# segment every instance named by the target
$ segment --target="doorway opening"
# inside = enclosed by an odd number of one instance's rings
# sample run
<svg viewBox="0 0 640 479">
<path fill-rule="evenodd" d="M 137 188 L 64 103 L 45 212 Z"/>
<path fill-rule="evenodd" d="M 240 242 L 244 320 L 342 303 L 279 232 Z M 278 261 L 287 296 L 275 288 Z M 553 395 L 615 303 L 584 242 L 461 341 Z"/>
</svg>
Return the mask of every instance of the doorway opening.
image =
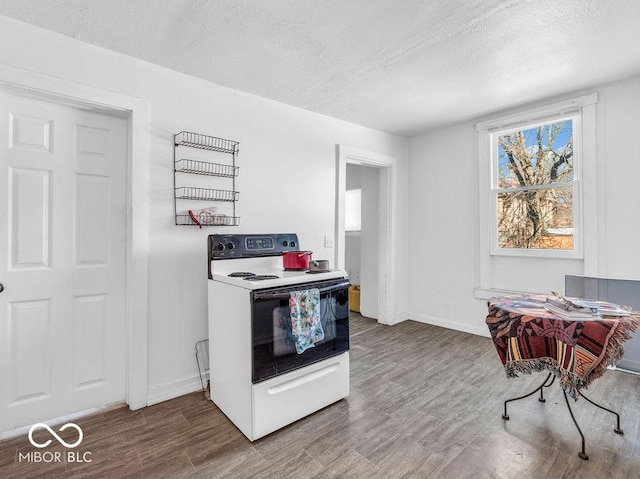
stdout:
<svg viewBox="0 0 640 479">
<path fill-rule="evenodd" d="M 360 311 L 363 316 L 372 318 L 383 324 L 394 324 L 395 299 L 393 287 L 395 275 L 395 230 L 392 226 L 395 216 L 395 159 L 376 153 L 339 145 L 337 153 L 336 249 L 335 263 L 341 268 L 349 271 L 351 283 L 360 287 Z M 351 223 L 351 213 L 347 224 L 347 205 L 352 208 L 360 190 L 360 208 L 355 207 L 360 213 L 360 225 Z"/>
</svg>

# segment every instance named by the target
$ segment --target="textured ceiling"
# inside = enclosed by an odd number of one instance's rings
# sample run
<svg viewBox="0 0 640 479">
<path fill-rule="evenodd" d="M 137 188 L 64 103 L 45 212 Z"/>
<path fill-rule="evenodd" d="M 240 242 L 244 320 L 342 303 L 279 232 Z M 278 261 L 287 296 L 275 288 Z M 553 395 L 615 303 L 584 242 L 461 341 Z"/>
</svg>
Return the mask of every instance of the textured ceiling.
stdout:
<svg viewBox="0 0 640 479">
<path fill-rule="evenodd" d="M 407 136 L 502 109 L 640 74 L 640 0 L 315 0 L 0 0 L 0 13 L 90 43 L 216 83 L 376 129 Z"/>
</svg>

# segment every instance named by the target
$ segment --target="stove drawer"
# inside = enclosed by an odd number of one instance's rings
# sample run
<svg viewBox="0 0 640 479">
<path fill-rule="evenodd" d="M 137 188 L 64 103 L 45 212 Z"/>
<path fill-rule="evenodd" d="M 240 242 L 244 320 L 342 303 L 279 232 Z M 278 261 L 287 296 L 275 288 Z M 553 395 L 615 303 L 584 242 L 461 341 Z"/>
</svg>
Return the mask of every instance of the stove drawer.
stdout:
<svg viewBox="0 0 640 479">
<path fill-rule="evenodd" d="M 253 385 L 253 440 L 260 438 L 337 401 L 349 395 L 349 352 L 340 355 L 265 381 Z"/>
</svg>

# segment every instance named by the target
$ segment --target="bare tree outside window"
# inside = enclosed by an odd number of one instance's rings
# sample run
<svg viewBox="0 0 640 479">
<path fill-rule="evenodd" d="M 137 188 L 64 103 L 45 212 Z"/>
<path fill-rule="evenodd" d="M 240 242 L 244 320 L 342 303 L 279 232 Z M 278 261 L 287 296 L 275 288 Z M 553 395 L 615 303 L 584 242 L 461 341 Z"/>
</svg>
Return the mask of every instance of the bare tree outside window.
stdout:
<svg viewBox="0 0 640 479">
<path fill-rule="evenodd" d="M 499 248 L 550 249 L 573 249 L 574 241 L 573 221 L 574 215 L 574 175 L 573 120 L 568 119 L 539 125 L 525 129 L 493 134 L 497 163 L 497 183 L 496 187 L 498 242 Z"/>
</svg>

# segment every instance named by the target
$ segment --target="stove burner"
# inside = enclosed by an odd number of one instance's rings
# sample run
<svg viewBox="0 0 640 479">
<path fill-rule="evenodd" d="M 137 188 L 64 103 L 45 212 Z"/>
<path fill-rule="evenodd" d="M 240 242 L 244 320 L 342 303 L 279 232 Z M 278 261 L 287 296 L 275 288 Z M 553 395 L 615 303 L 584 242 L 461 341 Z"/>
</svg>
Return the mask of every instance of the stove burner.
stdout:
<svg viewBox="0 0 640 479">
<path fill-rule="evenodd" d="M 254 276 L 249 276 L 244 278 L 244 280 L 253 281 L 265 280 L 274 279 L 278 279 L 279 277 L 280 276 L 272 275 L 252 275 Z"/>
<path fill-rule="evenodd" d="M 233 272 L 227 276 L 232 277 L 246 277 L 255 276 L 255 274 L 250 272 Z"/>
</svg>

